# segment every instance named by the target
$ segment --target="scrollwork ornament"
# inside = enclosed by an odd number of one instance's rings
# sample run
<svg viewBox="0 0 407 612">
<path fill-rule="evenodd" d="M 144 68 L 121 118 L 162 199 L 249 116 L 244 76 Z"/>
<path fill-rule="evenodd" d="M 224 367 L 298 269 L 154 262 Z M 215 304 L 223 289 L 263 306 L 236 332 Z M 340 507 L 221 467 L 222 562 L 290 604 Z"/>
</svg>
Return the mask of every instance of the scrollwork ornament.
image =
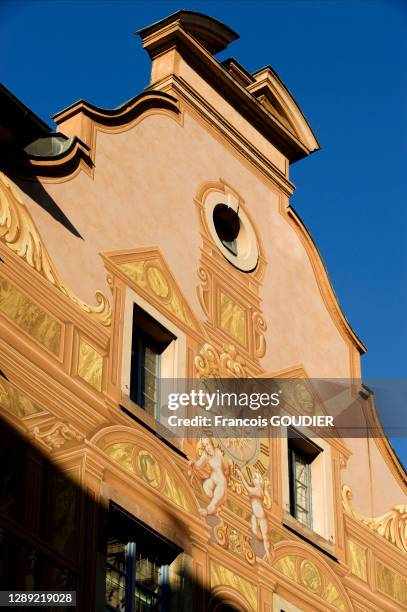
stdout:
<svg viewBox="0 0 407 612">
<path fill-rule="evenodd" d="M 265 340 L 264 335 L 267 330 L 267 325 L 264 319 L 260 313 L 256 311 L 252 315 L 254 335 L 254 341 L 255 345 L 254 348 L 255 356 L 259 358 L 264 357 L 266 350 L 266 344 Z"/>
<path fill-rule="evenodd" d="M 225 344 L 220 352 L 209 343 L 205 343 L 195 358 L 195 366 L 197 374 L 199 378 L 212 378 L 216 377 L 231 378 L 246 378 L 247 374 L 245 368 L 246 364 L 243 358 L 239 355 L 235 346 L 231 344 Z"/>
<path fill-rule="evenodd" d="M 111 326 L 111 310 L 109 302 L 102 292 L 96 291 L 96 306 L 91 306 L 85 303 L 66 287 L 50 258 L 38 231 L 30 214 L 23 202 L 4 174 L 0 171 L 0 240 L 12 251 L 21 258 L 82 309 L 105 326 Z"/>
<path fill-rule="evenodd" d="M 209 301 L 211 280 L 209 275 L 207 271 L 204 267 L 198 267 L 198 276 L 201 282 L 201 284 L 197 290 L 199 300 L 202 308 L 206 316 L 209 317 L 210 315 L 210 306 Z"/>
<path fill-rule="evenodd" d="M 49 428 L 45 430 L 41 430 L 39 427 L 35 427 L 33 431 L 33 435 L 36 440 L 42 443 L 51 450 L 58 449 L 68 441 L 73 440 L 81 441 L 84 437 L 70 425 L 61 421 L 58 421 Z"/>
<path fill-rule="evenodd" d="M 224 374 L 233 376 L 238 378 L 242 378 L 246 377 L 245 366 L 246 364 L 243 358 L 239 355 L 235 346 L 231 344 L 225 344 L 223 347 L 223 351 L 220 355 L 220 362 L 221 368 Z"/>
<path fill-rule="evenodd" d="M 227 546 L 227 528 L 226 524 L 222 521 L 214 528 L 214 532 L 215 536 L 217 542 L 220 546 L 225 547 Z"/>
</svg>

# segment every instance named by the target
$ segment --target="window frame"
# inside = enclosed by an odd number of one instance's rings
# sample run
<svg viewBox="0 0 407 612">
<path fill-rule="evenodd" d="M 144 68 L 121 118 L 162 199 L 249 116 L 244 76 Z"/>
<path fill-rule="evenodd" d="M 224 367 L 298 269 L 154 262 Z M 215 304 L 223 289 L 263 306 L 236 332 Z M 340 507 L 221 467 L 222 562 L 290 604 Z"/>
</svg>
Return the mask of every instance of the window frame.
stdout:
<svg viewBox="0 0 407 612">
<path fill-rule="evenodd" d="M 312 530 L 313 523 L 312 508 L 312 472 L 311 465 L 314 458 L 302 451 L 294 444 L 289 442 L 288 447 L 289 473 L 290 507 L 290 513 L 298 522 Z M 306 487 L 306 501 L 307 507 L 303 508 L 298 502 L 297 497 L 297 492 L 296 481 L 300 482 L 296 477 L 296 469 L 297 459 L 299 459 L 304 463 L 307 476 L 307 481 L 306 485 L 301 484 Z M 307 514 L 307 522 L 305 523 L 298 518 L 298 506 Z"/>
<path fill-rule="evenodd" d="M 125 409 L 137 419 L 154 429 L 158 417 L 153 417 L 130 398 L 131 367 L 132 353 L 133 323 L 133 313 L 135 305 L 141 309 L 174 338 L 162 356 L 160 376 L 161 380 L 165 379 L 168 386 L 174 379 L 174 391 L 178 390 L 179 380 L 185 379 L 186 375 L 187 349 L 187 337 L 184 330 L 178 326 L 163 313 L 137 293 L 131 287 L 126 287 L 124 303 L 120 376 L 121 404 Z"/>
</svg>

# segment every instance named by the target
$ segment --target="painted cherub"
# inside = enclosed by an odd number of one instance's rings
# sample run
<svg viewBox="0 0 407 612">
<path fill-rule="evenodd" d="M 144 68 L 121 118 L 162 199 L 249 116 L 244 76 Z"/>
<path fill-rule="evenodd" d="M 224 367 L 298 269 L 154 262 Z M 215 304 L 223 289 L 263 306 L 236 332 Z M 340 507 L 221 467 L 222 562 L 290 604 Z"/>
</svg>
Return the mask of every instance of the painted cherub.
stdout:
<svg viewBox="0 0 407 612">
<path fill-rule="evenodd" d="M 205 437 L 200 440 L 204 450 L 198 460 L 189 462 L 190 473 L 194 473 L 201 480 L 203 480 L 203 488 L 210 501 L 207 507 L 200 509 L 200 513 L 204 516 L 213 515 L 217 514 L 220 508 L 226 499 L 227 491 L 227 481 L 230 471 L 230 465 L 225 459 L 220 449 L 214 445 L 210 438 Z"/>
<path fill-rule="evenodd" d="M 265 550 L 265 559 L 270 561 L 271 555 L 271 545 L 269 536 L 268 521 L 264 507 L 266 495 L 268 495 L 264 481 L 261 475 L 258 471 L 255 471 L 253 477 L 253 485 L 248 483 L 240 469 L 237 468 L 236 472 L 247 492 L 250 500 L 252 511 L 251 524 L 253 533 L 261 542 L 262 540 Z"/>
</svg>

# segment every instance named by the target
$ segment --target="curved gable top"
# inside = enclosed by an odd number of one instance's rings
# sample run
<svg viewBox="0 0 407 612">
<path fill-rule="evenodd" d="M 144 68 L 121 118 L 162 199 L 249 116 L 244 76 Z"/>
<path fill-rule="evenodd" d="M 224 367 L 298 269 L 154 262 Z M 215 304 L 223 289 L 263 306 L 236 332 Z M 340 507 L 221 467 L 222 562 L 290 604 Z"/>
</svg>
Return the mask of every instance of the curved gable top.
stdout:
<svg viewBox="0 0 407 612">
<path fill-rule="evenodd" d="M 49 134 L 43 141 L 47 141 L 42 146 L 40 139 L 32 144 L 30 148 L 26 148 L 24 155 L 16 158 L 11 157 L 5 167 L 12 172 L 21 176 L 52 177 L 66 177 L 71 176 L 82 166 L 85 171 L 92 173 L 94 168 L 95 144 L 95 131 L 100 130 L 115 133 L 126 130 L 136 122 L 153 113 L 164 113 L 178 120 L 181 115 L 178 100 L 165 92 L 147 90 L 113 109 L 105 109 L 92 104 L 84 100 L 79 100 L 52 116 L 58 128 L 58 132 Z M 59 146 L 52 146 L 59 140 Z M 42 152 L 47 148 L 47 153 Z"/>
<path fill-rule="evenodd" d="M 319 150 L 320 146 L 310 126 L 301 109 L 288 89 L 281 80 L 277 74 L 269 65 L 251 74 L 255 81 L 247 86 L 247 90 L 253 94 L 257 99 L 293 133 L 310 153 Z"/>
<path fill-rule="evenodd" d="M 214 18 L 198 12 L 185 10 L 180 10 L 153 24 L 139 30 L 135 33 L 144 41 L 148 38 L 154 36 L 157 32 L 172 26 L 175 24 L 180 27 L 194 38 L 211 53 L 214 54 L 224 50 L 232 42 L 238 39 L 239 35 L 229 27 Z"/>
</svg>

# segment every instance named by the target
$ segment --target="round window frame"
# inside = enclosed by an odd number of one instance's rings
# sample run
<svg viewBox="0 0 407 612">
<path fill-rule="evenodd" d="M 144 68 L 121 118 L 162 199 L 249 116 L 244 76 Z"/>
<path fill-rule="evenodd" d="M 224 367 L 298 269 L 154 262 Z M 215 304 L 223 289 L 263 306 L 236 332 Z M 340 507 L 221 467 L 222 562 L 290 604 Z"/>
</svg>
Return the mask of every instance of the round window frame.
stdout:
<svg viewBox="0 0 407 612">
<path fill-rule="evenodd" d="M 244 272 L 251 272 L 255 270 L 258 264 L 259 258 L 259 248 L 256 233 L 252 224 L 242 206 L 231 207 L 238 213 L 240 224 L 240 230 L 236 239 L 238 252 L 236 256 L 228 249 L 223 244 L 217 233 L 213 218 L 213 213 L 216 206 L 220 204 L 230 206 L 230 204 L 224 193 L 216 192 L 209 194 L 205 201 L 205 218 L 209 232 L 217 247 L 224 257 L 235 267 Z M 243 249 L 243 253 L 239 253 L 239 249 Z"/>
</svg>

